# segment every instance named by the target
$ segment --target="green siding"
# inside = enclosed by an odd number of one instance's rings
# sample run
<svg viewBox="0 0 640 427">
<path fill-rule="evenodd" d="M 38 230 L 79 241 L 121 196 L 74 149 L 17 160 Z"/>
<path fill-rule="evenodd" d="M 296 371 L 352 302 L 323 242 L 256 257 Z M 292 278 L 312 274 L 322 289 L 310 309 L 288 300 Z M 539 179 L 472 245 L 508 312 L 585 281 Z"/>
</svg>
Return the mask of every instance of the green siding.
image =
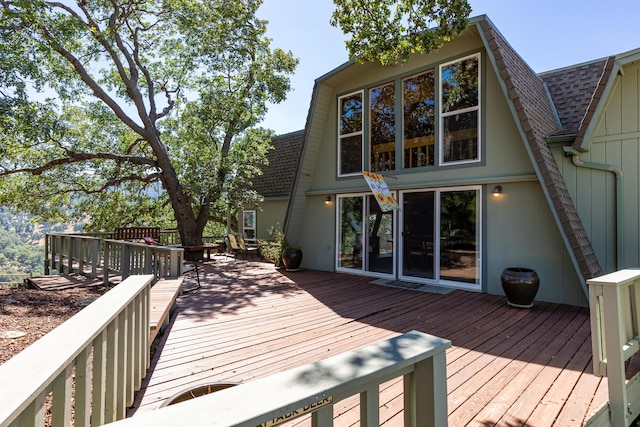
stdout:
<svg viewBox="0 0 640 427">
<path fill-rule="evenodd" d="M 298 181 L 287 234 L 290 241 L 304 248 L 303 267 L 331 271 L 335 269 L 335 194 L 369 191 L 362 177 L 337 179 L 336 167 L 337 96 L 368 87 L 435 66 L 440 62 L 478 51 L 482 52 L 482 163 L 460 167 L 439 167 L 407 172 L 387 173 L 387 184 L 395 190 L 483 184 L 484 209 L 481 223 L 484 252 L 482 270 L 483 290 L 493 294 L 503 294 L 500 282 L 500 274 L 505 267 L 521 265 L 536 269 L 542 280 L 538 299 L 586 306 L 586 298 L 572 263 L 523 143 L 522 138 L 495 73 L 484 53 L 482 42 L 476 31 L 470 31 L 471 35 L 448 44 L 433 55 L 415 57 L 407 64 L 396 67 L 381 67 L 374 64 L 352 65 L 323 80 L 318 89 L 310 122 L 309 133 L 303 161 L 303 172 Z M 503 186 L 504 196 L 495 200 L 489 193 L 497 183 Z M 577 181 L 582 178 L 573 172 L 572 192 L 579 191 Z M 327 207 L 323 201 L 327 194 L 333 195 L 333 204 Z"/>
</svg>

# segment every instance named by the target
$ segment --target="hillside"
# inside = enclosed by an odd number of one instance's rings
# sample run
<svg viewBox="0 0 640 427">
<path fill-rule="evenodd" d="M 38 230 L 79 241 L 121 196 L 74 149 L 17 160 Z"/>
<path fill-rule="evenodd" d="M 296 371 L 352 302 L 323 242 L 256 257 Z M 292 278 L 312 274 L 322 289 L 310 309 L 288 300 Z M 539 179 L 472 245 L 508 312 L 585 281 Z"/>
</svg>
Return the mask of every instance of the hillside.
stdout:
<svg viewBox="0 0 640 427">
<path fill-rule="evenodd" d="M 44 259 L 44 237 L 47 232 L 56 231 L 63 231 L 67 230 L 67 225 L 34 224 L 29 216 L 24 214 L 15 215 L 5 210 L 0 210 L 0 282 L 13 282 L 21 279 L 11 274 L 27 274 L 32 272 L 37 275 L 43 273 Z"/>
</svg>

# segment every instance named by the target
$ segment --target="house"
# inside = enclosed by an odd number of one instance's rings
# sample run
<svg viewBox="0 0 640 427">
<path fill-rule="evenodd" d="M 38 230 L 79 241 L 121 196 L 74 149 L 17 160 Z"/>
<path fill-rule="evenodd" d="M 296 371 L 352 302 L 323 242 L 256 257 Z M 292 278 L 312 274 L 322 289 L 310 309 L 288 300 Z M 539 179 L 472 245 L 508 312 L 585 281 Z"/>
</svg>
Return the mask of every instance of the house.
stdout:
<svg viewBox="0 0 640 427">
<path fill-rule="evenodd" d="M 239 223 L 239 232 L 243 233 L 245 238 L 254 239 L 271 239 L 268 232 L 271 227 L 282 228 L 285 222 L 286 212 L 295 179 L 304 134 L 304 130 L 275 136 L 270 143 L 275 148 L 267 153 L 268 164 L 262 170 L 263 174 L 253 180 L 253 189 L 264 198 L 260 206 L 244 206 Z"/>
<path fill-rule="evenodd" d="M 347 63 L 316 79 L 295 186 L 288 208 L 285 230 L 289 242 L 304 249 L 303 267 L 372 276 L 372 280 L 396 280 L 503 295 L 500 277 L 506 267 L 527 267 L 536 270 L 541 281 L 537 299 L 583 306 L 588 304 L 587 279 L 618 269 L 640 265 L 639 239 L 640 87 L 640 50 L 537 75 L 509 44 L 487 16 L 477 16 L 462 34 L 430 54 L 417 54 L 403 65 L 384 66 L 374 63 Z M 365 171 L 381 174 L 399 208 L 383 212 L 362 175 Z"/>
</svg>

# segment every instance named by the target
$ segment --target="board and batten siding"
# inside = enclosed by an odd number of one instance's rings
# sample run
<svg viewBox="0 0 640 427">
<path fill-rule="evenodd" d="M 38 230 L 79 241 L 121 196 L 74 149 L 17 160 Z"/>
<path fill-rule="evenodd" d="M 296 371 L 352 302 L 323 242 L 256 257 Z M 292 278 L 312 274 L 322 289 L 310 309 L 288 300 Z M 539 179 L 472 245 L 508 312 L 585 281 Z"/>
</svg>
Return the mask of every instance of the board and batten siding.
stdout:
<svg viewBox="0 0 640 427">
<path fill-rule="evenodd" d="M 622 192 L 618 196 L 616 188 L 616 175 L 612 172 L 604 170 L 576 167 L 570 157 L 563 157 L 560 147 L 554 149 L 556 160 L 561 164 L 563 176 L 574 199 L 579 214 L 599 260 L 605 272 L 612 272 L 619 268 L 636 267 L 640 266 L 640 251 L 638 242 L 640 241 L 640 127 L 640 64 L 623 65 L 623 73 L 618 74 L 606 99 L 602 100 L 604 107 L 600 116 L 594 118 L 596 125 L 592 139 L 588 143 L 589 151 L 579 154 L 580 161 L 618 168 L 622 173 Z M 617 239 L 621 235 L 623 255 L 618 261 Z M 617 218 L 618 208 L 622 209 L 622 229 L 618 230 Z"/>
</svg>

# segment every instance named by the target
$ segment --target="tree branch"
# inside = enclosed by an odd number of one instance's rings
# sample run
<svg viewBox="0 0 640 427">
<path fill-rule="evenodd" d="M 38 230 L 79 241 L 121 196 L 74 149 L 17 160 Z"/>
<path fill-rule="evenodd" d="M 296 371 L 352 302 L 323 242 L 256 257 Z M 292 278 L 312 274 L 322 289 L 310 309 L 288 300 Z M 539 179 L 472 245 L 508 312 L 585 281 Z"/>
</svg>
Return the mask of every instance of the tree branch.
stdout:
<svg viewBox="0 0 640 427">
<path fill-rule="evenodd" d="M 112 160 L 119 163 L 130 163 L 138 165 L 142 165 L 156 167 L 157 163 L 154 161 L 146 158 L 135 156 L 125 156 L 112 153 L 79 153 L 66 150 L 69 157 L 65 157 L 52 160 L 40 166 L 32 168 L 6 169 L 0 171 L 0 176 L 6 176 L 27 173 L 34 175 L 40 175 L 45 172 L 54 169 L 59 166 L 79 163 L 91 160 Z"/>
</svg>

